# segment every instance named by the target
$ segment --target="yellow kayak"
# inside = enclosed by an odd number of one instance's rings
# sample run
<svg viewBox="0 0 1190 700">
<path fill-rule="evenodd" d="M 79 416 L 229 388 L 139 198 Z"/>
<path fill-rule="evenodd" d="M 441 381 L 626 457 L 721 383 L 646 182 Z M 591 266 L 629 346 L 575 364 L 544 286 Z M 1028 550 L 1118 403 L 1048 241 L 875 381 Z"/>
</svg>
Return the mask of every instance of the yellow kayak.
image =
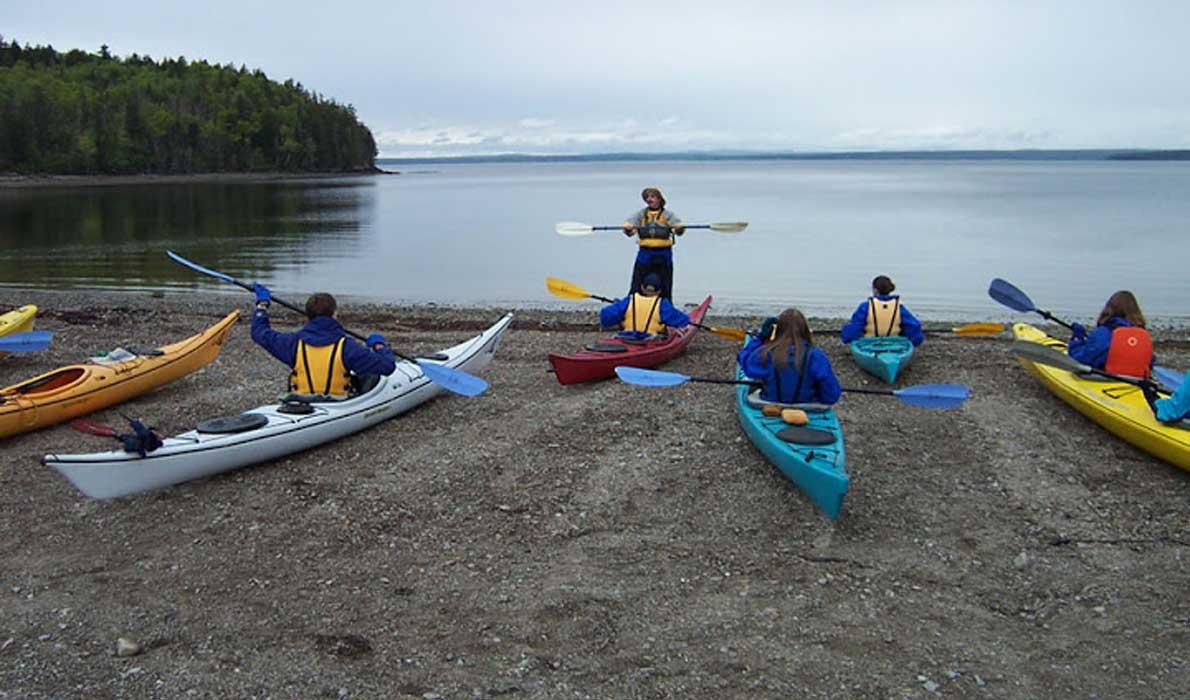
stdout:
<svg viewBox="0 0 1190 700">
<path fill-rule="evenodd" d="M 33 330 L 34 322 L 37 311 L 37 307 L 33 305 L 27 305 L 0 315 L 0 336 L 24 333 Z M 10 353 L 0 351 L 0 358 Z"/>
<path fill-rule="evenodd" d="M 1157 457 L 1186 470 L 1190 470 L 1190 429 L 1166 425 L 1158 422 L 1139 388 L 1131 384 L 1099 378 L 1084 378 L 1068 371 L 1032 362 L 1026 358 L 1017 357 L 1021 364 L 1041 381 L 1052 393 L 1107 430 L 1137 447 Z M 1067 351 L 1066 342 L 1053 338 L 1029 324 L 1018 323 L 1013 325 L 1013 334 L 1015 339 L 1038 343 L 1063 353 Z"/>
<path fill-rule="evenodd" d="M 239 311 L 233 311 L 220 321 L 197 335 L 152 351 L 141 351 L 129 359 L 115 362 L 93 362 L 63 367 L 23 382 L 0 389 L 0 437 L 6 437 L 55 424 L 117 404 L 190 374 L 215 359 L 239 316 Z"/>
</svg>

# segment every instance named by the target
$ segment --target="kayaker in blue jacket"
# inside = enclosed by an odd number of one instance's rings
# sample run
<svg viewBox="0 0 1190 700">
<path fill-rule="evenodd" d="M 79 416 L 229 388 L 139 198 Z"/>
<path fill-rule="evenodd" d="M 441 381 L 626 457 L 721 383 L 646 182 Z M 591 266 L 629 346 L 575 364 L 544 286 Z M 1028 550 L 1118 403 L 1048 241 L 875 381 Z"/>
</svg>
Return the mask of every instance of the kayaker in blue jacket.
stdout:
<svg viewBox="0 0 1190 700">
<path fill-rule="evenodd" d="M 872 280 L 873 294 L 856 308 L 850 320 L 843 328 L 840 335 L 843 343 L 849 343 L 861 337 L 903 336 L 909 339 L 915 347 L 923 343 L 924 337 L 920 321 L 902 304 L 899 296 L 892 293 L 895 289 L 894 283 L 886 275 L 880 275 Z"/>
<path fill-rule="evenodd" d="M 811 403 L 834 404 L 841 397 L 841 388 L 828 358 L 819 348 L 813 346 L 812 332 L 803 314 L 793 307 L 782 312 L 779 317 L 766 319 L 759 334 L 751 338 L 736 357 L 745 376 L 764 382 L 760 394 L 761 399 L 779 403 Z"/>
<path fill-rule="evenodd" d="M 1146 320 L 1133 293 L 1122 289 L 1111 296 L 1098 316 L 1095 328 L 1089 333 L 1083 325 L 1078 323 L 1072 324 L 1072 336 L 1068 346 L 1068 352 L 1071 357 L 1087 365 L 1110 373 L 1138 377 L 1147 377 L 1150 373 L 1154 358 L 1152 340 L 1146 328 Z"/>
<path fill-rule="evenodd" d="M 344 398 L 351 394 L 351 374 L 361 375 L 372 374 L 388 375 L 395 371 L 395 360 L 382 335 L 374 333 L 366 338 L 366 348 L 348 336 L 342 326 L 333 318 L 338 305 L 334 297 L 326 292 L 310 295 L 305 307 L 308 323 L 296 333 L 277 332 L 271 328 L 268 311 L 272 296 L 266 286 L 254 282 L 257 303 L 251 326 L 251 336 L 255 342 L 292 369 L 290 391 L 303 394 L 322 395 Z"/>
<path fill-rule="evenodd" d="M 629 237 L 637 235 L 639 246 L 629 290 L 629 295 L 639 289 L 645 275 L 651 272 L 657 273 L 661 281 L 661 296 L 672 301 L 673 262 L 672 249 L 676 236 L 683 235 L 685 228 L 679 217 L 666 207 L 666 200 L 658 187 L 645 187 L 640 195 L 647 206 L 631 215 L 623 224 L 624 234 Z"/>
<path fill-rule="evenodd" d="M 649 273 L 644 276 L 638 291 L 620 299 L 602 308 L 600 314 L 601 326 L 605 329 L 620 329 L 619 336 L 628 338 L 641 340 L 667 333 L 667 327 L 681 328 L 689 325 L 690 319 L 688 315 L 674 307 L 671 302 L 660 295 L 661 280 L 657 273 Z"/>
</svg>

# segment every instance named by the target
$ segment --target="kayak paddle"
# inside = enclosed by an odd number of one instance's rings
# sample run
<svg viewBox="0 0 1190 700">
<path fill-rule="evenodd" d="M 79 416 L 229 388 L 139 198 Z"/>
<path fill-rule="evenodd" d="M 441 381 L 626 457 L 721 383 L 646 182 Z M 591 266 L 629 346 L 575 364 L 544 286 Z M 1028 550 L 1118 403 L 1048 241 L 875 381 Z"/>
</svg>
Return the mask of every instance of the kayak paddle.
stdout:
<svg viewBox="0 0 1190 700">
<path fill-rule="evenodd" d="M 1068 329 L 1073 330 L 1072 325 L 1053 316 L 1050 312 L 1037 308 L 1025 293 L 1010 283 L 1000 278 L 994 278 L 990 284 L 988 291 L 989 296 L 1003 305 L 1020 312 L 1035 312 L 1043 317 Z"/>
<path fill-rule="evenodd" d="M 394 355 L 406 361 L 416 363 L 426 377 L 435 383 L 453 392 L 469 397 L 481 394 L 488 388 L 488 383 L 480 378 L 462 371 L 419 358 L 412 357 L 393 351 Z M 252 286 L 229 275 L 216 271 L 193 262 L 167 249 L 166 254 L 176 262 L 203 274 L 234 284 L 250 291 L 255 291 Z M 274 296 L 272 301 L 286 308 L 304 315 L 305 310 Z M 344 328 L 344 332 L 362 342 L 366 342 L 365 337 Z"/>
<path fill-rule="evenodd" d="M 553 277 L 546 277 L 546 283 L 548 291 L 558 297 L 575 300 L 593 299 L 614 304 L 616 300 L 601 296 L 592 294 L 585 289 L 568 281 Z M 691 321 L 691 325 L 730 340 L 741 341 L 745 340 L 748 334 L 744 329 L 736 328 L 724 328 L 714 327 Z"/>
<path fill-rule="evenodd" d="M 923 329 L 924 334 L 953 334 L 963 336 L 980 337 L 998 335 L 1003 332 L 1005 328 L 1004 324 L 987 322 L 973 322 L 961 326 L 948 329 Z"/>
<path fill-rule="evenodd" d="M 1184 380 L 1184 375 L 1180 372 L 1164 366 L 1154 366 L 1153 371 L 1154 375 L 1158 382 L 1164 386 L 1171 392 L 1177 391 Z"/>
<path fill-rule="evenodd" d="M 14 334 L 0 337 L 0 352 L 19 353 L 27 353 L 44 349 L 49 346 L 52 340 L 52 332 L 45 330 L 36 330 L 27 332 Z"/>
<path fill-rule="evenodd" d="M 969 396 L 970 390 L 968 386 L 955 384 L 922 384 L 895 390 L 881 389 L 842 388 L 842 392 L 895 396 L 905 404 L 923 408 L 952 408 L 960 406 Z M 644 369 L 634 367 L 623 366 L 615 368 L 616 375 L 625 383 L 648 387 L 669 387 L 688 382 L 761 386 L 760 382 L 745 380 L 732 380 L 692 377 L 674 372 Z"/>
<path fill-rule="evenodd" d="M 589 235 L 596 231 L 623 230 L 623 226 L 595 226 L 578 222 L 560 222 L 555 225 L 555 230 L 559 235 L 575 237 Z M 684 225 L 684 229 L 707 229 L 718 232 L 733 233 L 741 232 L 748 226 L 748 222 L 720 222 L 708 224 Z"/>
</svg>

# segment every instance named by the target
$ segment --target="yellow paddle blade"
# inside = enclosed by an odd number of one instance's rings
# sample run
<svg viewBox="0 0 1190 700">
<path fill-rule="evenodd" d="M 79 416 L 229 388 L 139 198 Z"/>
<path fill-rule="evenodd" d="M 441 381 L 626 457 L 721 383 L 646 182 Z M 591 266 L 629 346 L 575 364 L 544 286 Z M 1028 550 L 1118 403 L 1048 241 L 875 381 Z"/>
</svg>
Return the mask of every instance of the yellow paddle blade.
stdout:
<svg viewBox="0 0 1190 700">
<path fill-rule="evenodd" d="M 1004 330 L 1004 325 L 999 323 L 977 322 L 950 329 L 953 333 L 966 336 L 992 336 L 1001 334 Z"/>
<path fill-rule="evenodd" d="M 719 222 L 709 224 L 709 228 L 712 230 L 722 232 L 741 232 L 748 226 L 748 222 Z"/>
<path fill-rule="evenodd" d="M 708 327 L 707 330 L 716 335 L 723 338 L 736 341 L 741 342 L 747 339 L 748 335 L 747 331 L 741 328 L 715 327 Z"/>
<path fill-rule="evenodd" d="M 547 290 L 552 294 L 559 297 L 568 299 L 579 300 L 587 299 L 591 296 L 588 291 L 567 281 L 557 278 L 547 276 L 546 281 Z"/>
</svg>

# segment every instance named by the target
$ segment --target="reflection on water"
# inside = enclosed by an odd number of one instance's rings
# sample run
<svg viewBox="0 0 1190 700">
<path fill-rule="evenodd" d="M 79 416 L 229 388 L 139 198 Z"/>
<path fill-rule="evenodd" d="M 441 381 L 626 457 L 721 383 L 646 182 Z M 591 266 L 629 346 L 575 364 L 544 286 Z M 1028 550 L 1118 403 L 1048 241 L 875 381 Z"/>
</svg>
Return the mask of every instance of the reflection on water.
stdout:
<svg viewBox="0 0 1190 700">
<path fill-rule="evenodd" d="M 267 277 L 274 266 L 307 260 L 328 245 L 352 250 L 375 202 L 372 179 L 312 180 L 252 183 L 214 183 L 0 190 L 0 279 L 6 286 L 51 287 L 92 285 L 137 288 L 162 288 L 196 285 L 195 276 L 164 257 L 164 249 L 175 248 L 229 274 Z"/>
<path fill-rule="evenodd" d="M 595 302 L 563 302 L 546 293 L 546 276 L 565 278 L 605 297 L 626 293 L 636 244 L 613 230 L 576 238 L 559 237 L 552 229 L 559 220 L 614 226 L 639 207 L 642 186 L 661 185 L 672 208 L 688 222 L 751 221 L 743 234 L 690 230 L 675 249 L 675 302 L 698 302 L 708 291 L 716 296 L 713 312 L 772 313 L 793 304 L 813 315 L 850 315 L 876 274 L 890 274 L 912 310 L 926 320 L 1024 320 L 986 297 L 989 279 L 1002 276 L 1025 290 L 1037 304 L 1065 317 L 1089 322 L 1115 289 L 1134 289 L 1149 317 L 1190 323 L 1185 297 L 1185 270 L 1190 268 L 1190 164 L 1156 162 L 948 161 L 704 162 L 461 164 L 420 166 L 401 175 L 269 182 L 0 190 L 0 285 L 21 287 L 226 288 L 225 284 L 170 262 L 163 253 L 167 249 L 246 281 L 258 280 L 293 299 L 317 290 L 381 301 L 493 305 L 550 305 L 597 310 Z"/>
</svg>

